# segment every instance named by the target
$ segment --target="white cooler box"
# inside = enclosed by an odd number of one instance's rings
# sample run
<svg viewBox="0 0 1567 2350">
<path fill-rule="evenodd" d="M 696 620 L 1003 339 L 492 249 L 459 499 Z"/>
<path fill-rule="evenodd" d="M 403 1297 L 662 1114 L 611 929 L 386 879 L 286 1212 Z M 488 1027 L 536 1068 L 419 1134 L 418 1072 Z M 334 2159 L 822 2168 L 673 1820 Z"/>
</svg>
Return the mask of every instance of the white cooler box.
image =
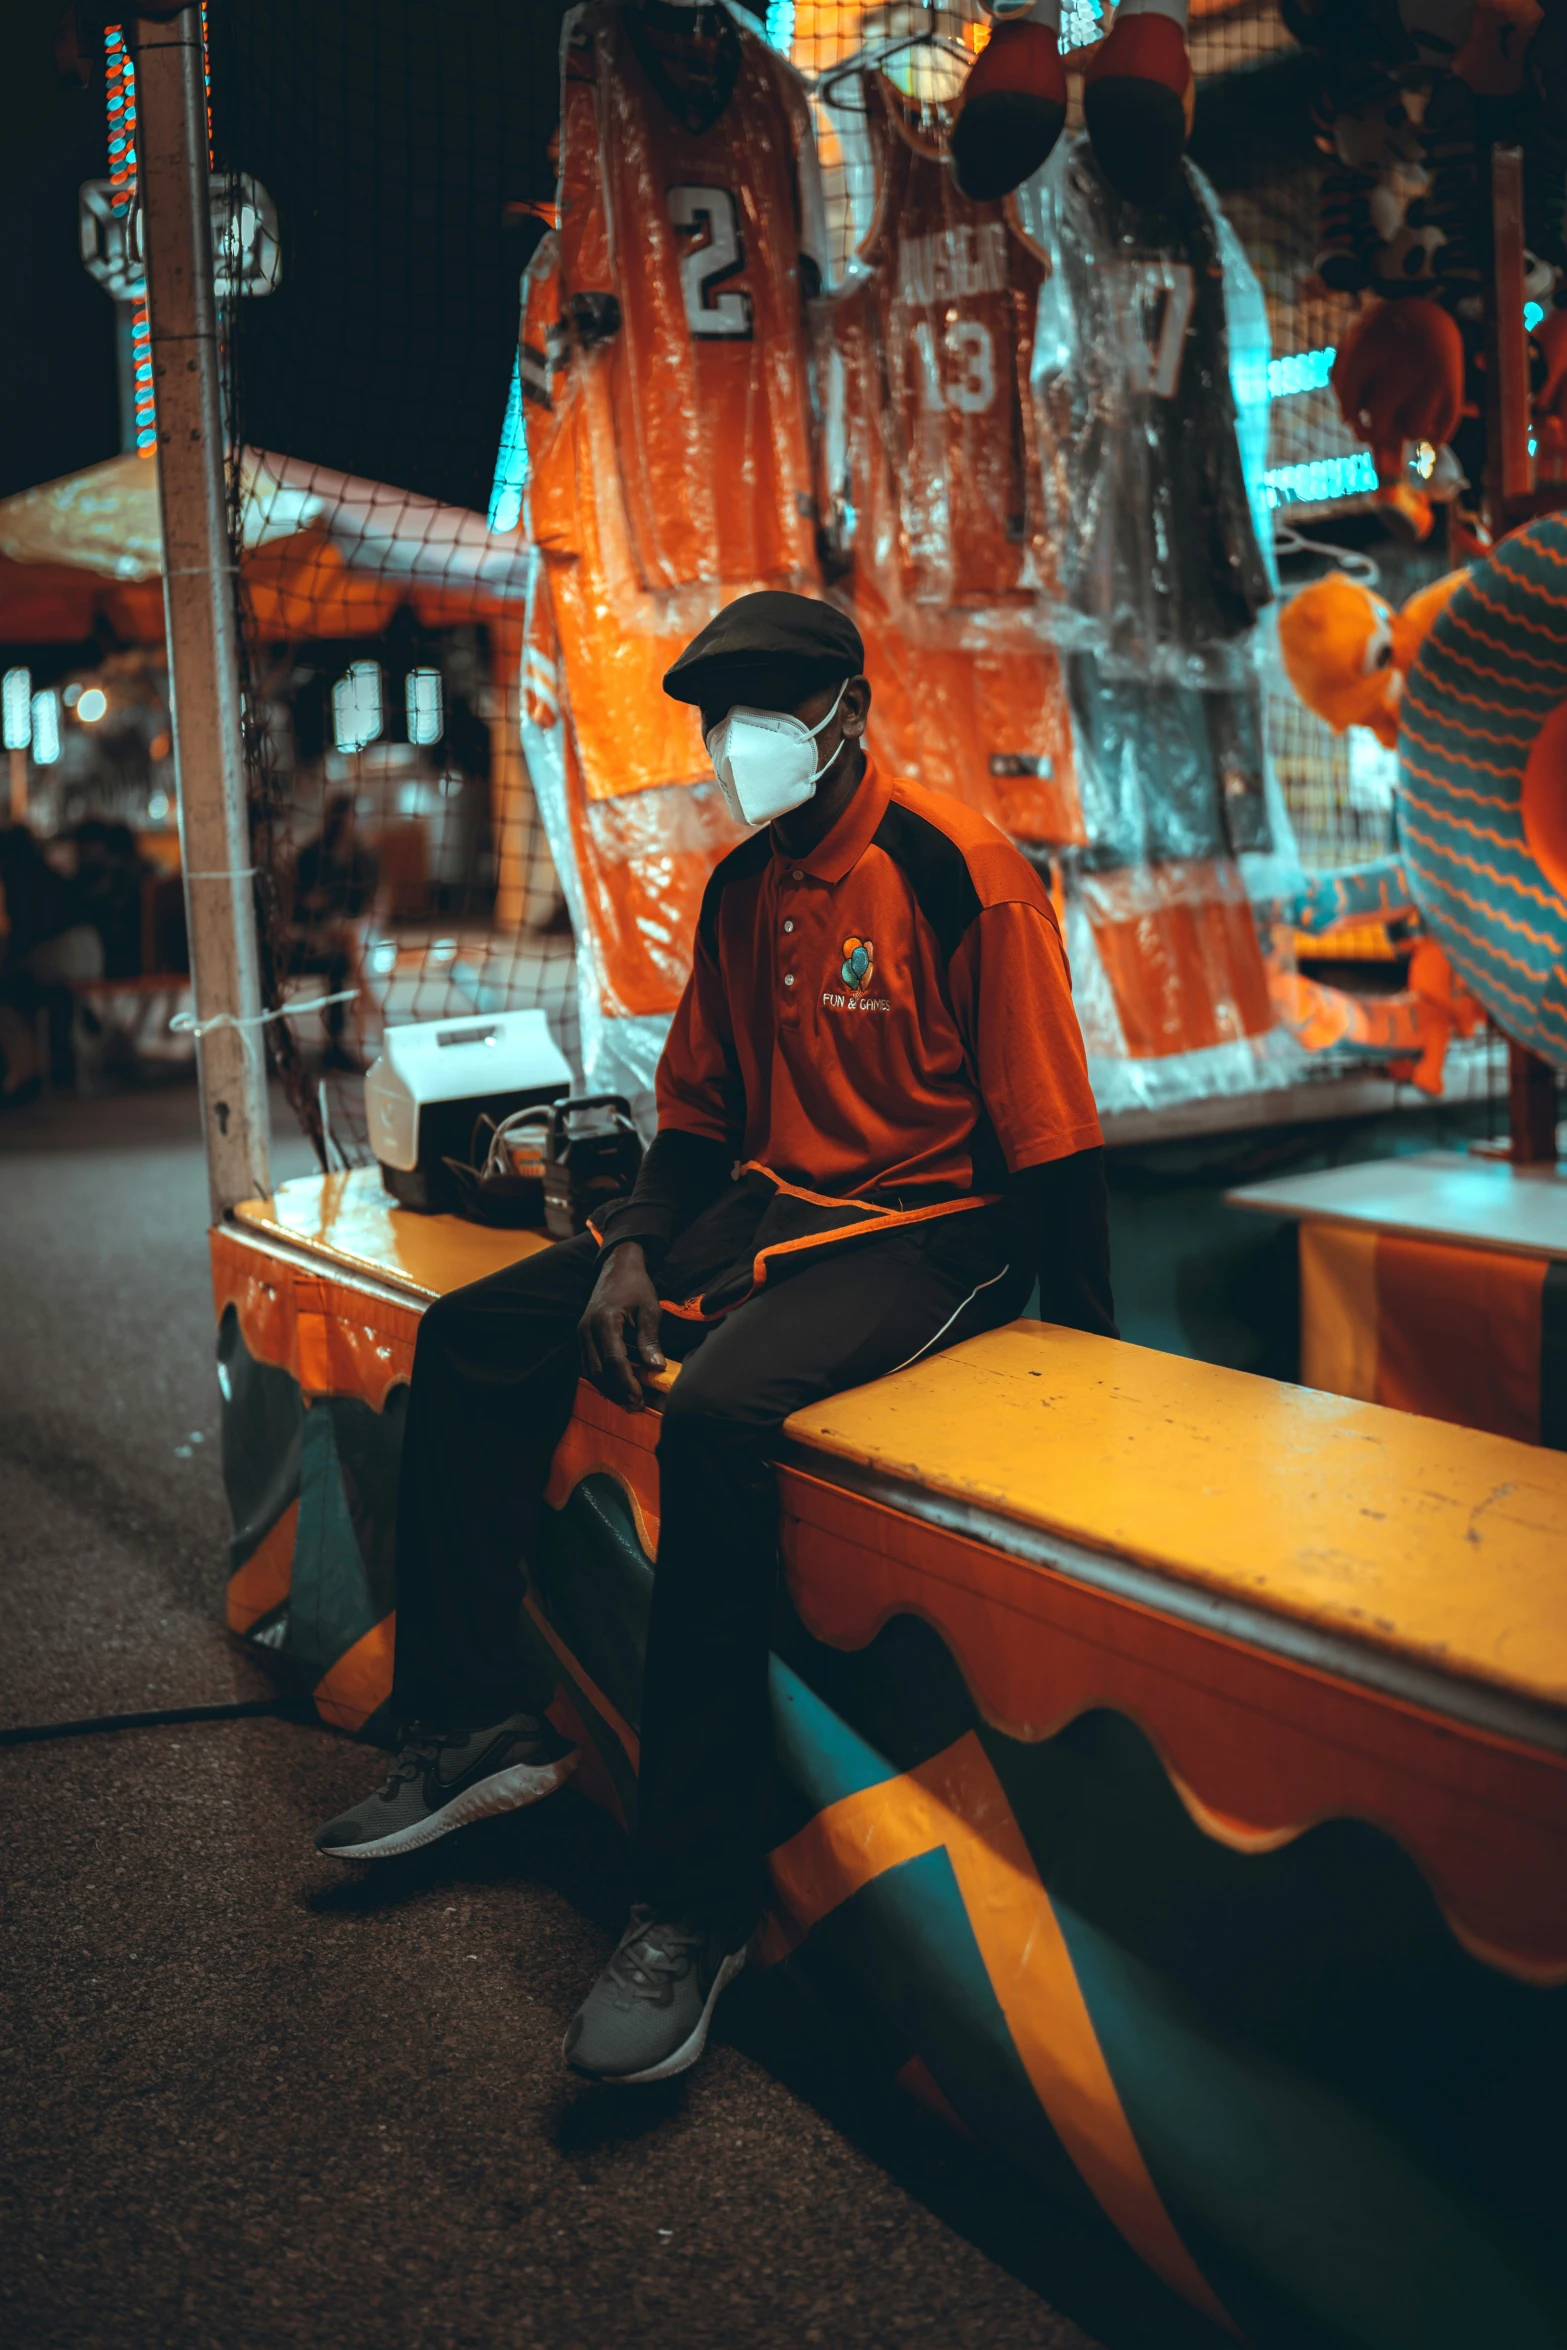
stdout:
<svg viewBox="0 0 1567 2350">
<path fill-rule="evenodd" d="M 405 1024 L 386 1030 L 383 1052 L 365 1075 L 365 1101 L 370 1144 L 381 1166 L 384 1185 L 404 1206 L 425 1212 L 455 1208 L 457 1192 L 443 1160 L 469 1161 L 475 1122 L 483 1112 L 498 1120 L 516 1110 L 567 1098 L 572 1087 L 571 1069 L 550 1034 L 546 1013 L 533 1010 Z"/>
</svg>

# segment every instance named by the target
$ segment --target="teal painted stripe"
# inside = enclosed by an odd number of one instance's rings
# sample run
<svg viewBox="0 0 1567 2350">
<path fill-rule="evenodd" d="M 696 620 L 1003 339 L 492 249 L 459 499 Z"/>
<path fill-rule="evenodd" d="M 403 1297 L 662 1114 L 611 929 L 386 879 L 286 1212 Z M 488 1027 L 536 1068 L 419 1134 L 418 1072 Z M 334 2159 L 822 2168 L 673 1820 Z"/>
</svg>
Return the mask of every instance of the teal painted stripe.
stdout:
<svg viewBox="0 0 1567 2350">
<path fill-rule="evenodd" d="M 899 1775 L 894 1765 L 859 1736 L 809 1689 L 798 1675 L 775 1654 L 768 1667 L 776 1762 L 813 1814 L 852 1794 L 861 1793 Z"/>
</svg>

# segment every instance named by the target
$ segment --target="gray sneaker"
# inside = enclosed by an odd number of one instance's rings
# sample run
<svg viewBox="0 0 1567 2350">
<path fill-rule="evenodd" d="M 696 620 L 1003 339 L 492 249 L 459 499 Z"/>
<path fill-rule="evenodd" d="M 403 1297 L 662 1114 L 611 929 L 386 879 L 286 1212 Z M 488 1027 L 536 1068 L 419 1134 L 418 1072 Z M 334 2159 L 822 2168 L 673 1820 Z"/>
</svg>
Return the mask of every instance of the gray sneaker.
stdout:
<svg viewBox="0 0 1567 2350">
<path fill-rule="evenodd" d="M 555 1791 L 575 1767 L 577 1753 L 544 1718 L 521 1711 L 492 1727 L 458 1734 L 412 1725 L 397 1759 L 379 1789 L 317 1831 L 317 1850 L 344 1860 L 371 1860 L 408 1853 L 480 1818 L 527 1806 Z"/>
<path fill-rule="evenodd" d="M 718 1996 L 746 1963 L 747 1945 L 728 1950 L 725 1936 L 689 1923 L 660 1920 L 650 1906 L 638 1904 L 610 1962 L 568 2028 L 562 2051 L 570 2070 L 586 2078 L 634 2085 L 667 2079 L 693 2066 L 702 2055 Z"/>
</svg>

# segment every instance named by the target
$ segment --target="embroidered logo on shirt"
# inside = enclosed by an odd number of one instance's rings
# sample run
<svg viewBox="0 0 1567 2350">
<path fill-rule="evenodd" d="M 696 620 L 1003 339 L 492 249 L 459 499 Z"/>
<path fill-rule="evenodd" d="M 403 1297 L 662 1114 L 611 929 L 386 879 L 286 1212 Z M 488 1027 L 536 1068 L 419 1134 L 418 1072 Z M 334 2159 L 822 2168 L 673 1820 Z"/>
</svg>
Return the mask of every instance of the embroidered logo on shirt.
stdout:
<svg viewBox="0 0 1567 2350">
<path fill-rule="evenodd" d="M 843 958 L 838 975 L 844 992 L 824 988 L 821 1001 L 826 1008 L 856 1012 L 890 1012 L 892 1008 L 889 997 L 867 993 L 875 970 L 873 941 L 852 935 L 843 941 Z"/>
<path fill-rule="evenodd" d="M 843 941 L 844 958 L 841 969 L 841 978 L 844 986 L 860 993 L 868 986 L 874 971 L 873 941 L 851 936 Z"/>
</svg>

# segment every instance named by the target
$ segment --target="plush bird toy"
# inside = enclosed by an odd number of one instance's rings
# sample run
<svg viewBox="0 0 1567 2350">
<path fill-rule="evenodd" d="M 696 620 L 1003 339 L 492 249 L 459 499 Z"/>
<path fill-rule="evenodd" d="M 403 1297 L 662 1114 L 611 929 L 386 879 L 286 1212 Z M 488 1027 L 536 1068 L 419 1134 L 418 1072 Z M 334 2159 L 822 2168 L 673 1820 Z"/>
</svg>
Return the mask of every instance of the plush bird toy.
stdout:
<svg viewBox="0 0 1567 2350">
<path fill-rule="evenodd" d="M 1186 41 L 1188 0 L 1121 0 L 1111 32 L 1095 51 L 1085 71 L 1084 119 L 1097 161 L 1111 185 L 1130 202 L 1153 203 L 1167 192 L 1190 132 L 1195 86 Z M 993 201 L 1014 191 L 1045 162 L 1066 124 L 1066 73 L 1059 46 L 1062 0 L 986 0 L 995 21 L 991 37 L 970 71 L 950 141 L 953 169 L 961 191 L 977 201 Z"/>
<path fill-rule="evenodd" d="M 1279 622 L 1280 649 L 1286 671 L 1300 700 L 1341 734 L 1352 726 L 1365 726 L 1389 749 L 1397 746 L 1403 682 L 1437 616 L 1468 573 L 1455 570 L 1416 593 L 1397 613 L 1370 589 L 1342 572 L 1332 573 L 1295 594 L 1285 606 Z"/>
</svg>

